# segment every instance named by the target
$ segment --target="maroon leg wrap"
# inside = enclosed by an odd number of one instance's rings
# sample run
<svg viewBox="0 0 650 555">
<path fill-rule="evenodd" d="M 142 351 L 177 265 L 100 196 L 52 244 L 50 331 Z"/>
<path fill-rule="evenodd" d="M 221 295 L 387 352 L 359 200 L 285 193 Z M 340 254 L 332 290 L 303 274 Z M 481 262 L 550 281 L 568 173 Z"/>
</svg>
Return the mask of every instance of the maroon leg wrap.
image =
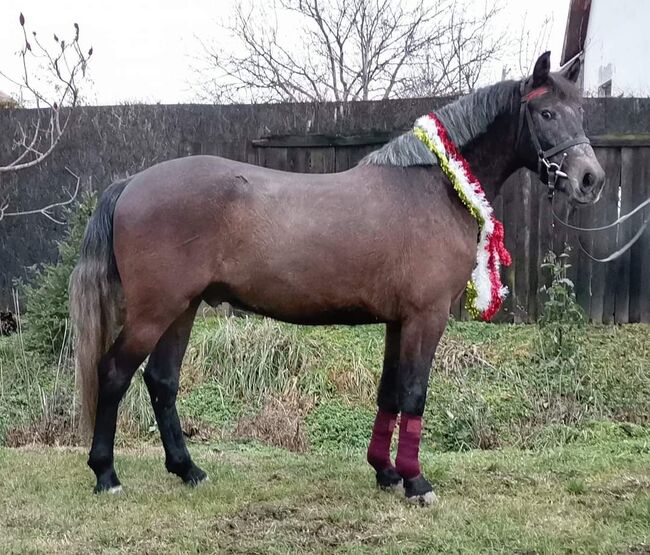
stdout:
<svg viewBox="0 0 650 555">
<path fill-rule="evenodd" d="M 393 466 L 390 457 L 390 450 L 392 435 L 396 424 L 397 414 L 390 413 L 378 410 L 373 428 L 371 440 L 368 448 L 367 457 L 368 462 L 375 470 L 379 472 Z"/>
<path fill-rule="evenodd" d="M 411 479 L 415 478 L 421 474 L 419 459 L 419 449 L 422 426 L 422 417 L 409 415 L 402 413 L 400 420 L 398 451 L 396 459 L 396 470 L 404 479 Z"/>
</svg>

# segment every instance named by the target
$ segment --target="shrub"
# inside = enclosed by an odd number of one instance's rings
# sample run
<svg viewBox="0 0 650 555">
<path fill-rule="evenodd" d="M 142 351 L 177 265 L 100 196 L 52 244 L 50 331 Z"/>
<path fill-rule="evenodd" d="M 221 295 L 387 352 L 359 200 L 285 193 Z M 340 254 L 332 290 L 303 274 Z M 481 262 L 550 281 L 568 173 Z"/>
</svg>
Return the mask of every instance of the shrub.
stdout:
<svg viewBox="0 0 650 555">
<path fill-rule="evenodd" d="M 424 437 L 427 442 L 433 442 L 437 448 L 443 451 L 464 451 L 477 448 L 484 449 L 490 449 L 499 446 L 499 440 L 497 430 L 497 423 L 485 398 L 481 394 L 480 389 L 475 383 L 452 383 L 446 380 L 440 380 L 432 384 L 430 395 L 430 401 L 427 405 L 425 414 Z"/>
<path fill-rule="evenodd" d="M 20 285 L 26 308 L 26 321 L 25 346 L 28 351 L 35 351 L 45 355 L 52 360 L 58 357 L 69 334 L 68 323 L 69 304 L 68 295 L 68 284 L 71 273 L 77 261 L 86 225 L 95 206 L 96 195 L 85 194 L 76 210 L 72 212 L 64 239 L 58 243 L 58 262 L 34 266 L 28 282 Z"/>
</svg>

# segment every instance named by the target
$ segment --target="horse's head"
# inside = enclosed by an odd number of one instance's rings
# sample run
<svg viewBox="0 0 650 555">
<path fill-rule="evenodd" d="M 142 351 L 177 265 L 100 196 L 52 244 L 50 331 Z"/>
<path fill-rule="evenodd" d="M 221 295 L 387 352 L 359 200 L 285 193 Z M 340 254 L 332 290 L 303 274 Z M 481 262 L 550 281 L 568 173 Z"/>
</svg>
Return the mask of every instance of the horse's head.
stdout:
<svg viewBox="0 0 650 555">
<path fill-rule="evenodd" d="M 605 181 L 605 175 L 584 132 L 580 93 L 575 85 L 580 69 L 580 61 L 578 57 L 558 73 L 550 73 L 550 51 L 540 56 L 535 65 L 533 74 L 521 84 L 521 105 L 519 114 L 517 148 L 525 166 L 539 174 L 541 180 L 549 185 L 549 191 L 560 190 L 567 194 L 572 202 L 583 204 L 593 203 L 598 200 Z"/>
</svg>

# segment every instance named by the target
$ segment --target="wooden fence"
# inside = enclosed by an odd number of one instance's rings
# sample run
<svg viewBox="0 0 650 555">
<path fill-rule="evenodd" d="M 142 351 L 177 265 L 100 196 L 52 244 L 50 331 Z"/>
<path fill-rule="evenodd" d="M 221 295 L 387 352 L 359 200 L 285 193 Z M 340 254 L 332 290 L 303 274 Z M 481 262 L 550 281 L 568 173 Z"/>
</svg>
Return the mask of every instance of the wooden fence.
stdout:
<svg viewBox="0 0 650 555">
<path fill-rule="evenodd" d="M 315 172 L 340 172 L 356 164 L 364 155 L 411 126 L 415 118 L 446 103 L 449 99 L 422 98 L 373 102 L 214 106 L 198 105 L 156 106 L 134 105 L 82 108 L 74 112 L 71 124 L 59 147 L 43 165 L 18 173 L 0 175 L 0 200 L 8 199 L 15 210 L 31 208 L 61 199 L 72 184 L 67 168 L 80 175 L 84 188 L 101 190 L 114 179 L 137 172 L 164 159 L 196 154 L 213 154 L 270 167 L 292 171 Z M 562 251 L 565 242 L 572 246 L 569 275 L 576 285 L 578 299 L 593 322 L 650 322 L 650 231 L 619 261 L 604 265 L 593 263 L 578 251 L 575 237 L 554 226 L 543 186 L 525 170 L 510 178 L 495 203 L 496 212 L 505 223 L 506 243 L 513 256 L 513 265 L 503 275 L 512 292 L 499 318 L 506 321 L 535 321 L 545 300 L 540 288 L 548 281 L 547 271 L 540 266 L 548 250 Z M 585 99 L 585 126 L 608 177 L 602 200 L 592 208 L 581 208 L 572 222 L 588 226 L 609 222 L 650 194 L 650 99 Z M 10 307 L 13 280 L 28 275 L 28 266 L 56 258 L 55 242 L 66 229 L 40 216 L 3 221 L 0 228 L 0 309 Z M 12 158 L 13 134 L 18 124 L 29 125 L 30 110 L 0 110 L 0 162 Z M 640 222 L 638 218 L 619 232 L 604 232 L 586 240 L 586 245 L 599 256 L 610 252 L 625 242 Z M 460 304 L 452 309 L 457 318 L 467 317 Z M 567 208 L 560 203 L 557 209 L 565 215 Z"/>
</svg>

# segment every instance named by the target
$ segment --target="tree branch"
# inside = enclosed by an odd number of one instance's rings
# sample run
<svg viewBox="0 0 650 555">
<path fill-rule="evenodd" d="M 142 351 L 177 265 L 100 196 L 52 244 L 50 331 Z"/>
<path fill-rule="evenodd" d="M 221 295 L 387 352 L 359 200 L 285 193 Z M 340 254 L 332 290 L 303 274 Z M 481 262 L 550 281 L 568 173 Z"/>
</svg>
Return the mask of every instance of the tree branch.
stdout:
<svg viewBox="0 0 650 555">
<path fill-rule="evenodd" d="M 27 91 L 34 99 L 36 107 L 36 119 L 31 125 L 33 130 L 31 136 L 19 123 L 17 131 L 18 137 L 13 144 L 20 152 L 14 159 L 4 165 L 0 164 L 0 173 L 14 172 L 33 167 L 47 159 L 56 148 L 70 121 L 71 109 L 76 106 L 79 96 L 79 87 L 76 79 L 79 73 L 85 75 L 88 60 L 92 54 L 92 47 L 85 56 L 79 45 L 79 27 L 75 23 L 75 33 L 71 41 L 65 42 L 54 35 L 57 51 L 55 56 L 42 43 L 35 32 L 32 33 L 32 43 L 29 39 L 22 13 L 20 19 L 24 43 L 20 55 L 23 73 L 19 82 L 0 71 L 0 75 L 23 90 Z M 54 81 L 54 90 L 50 96 L 42 90 L 34 81 L 29 67 L 31 61 L 46 60 L 44 75 Z M 67 61 L 69 52 L 74 52 L 74 58 L 72 62 Z M 62 109 L 65 107 L 69 108 L 62 119 Z M 49 142 L 49 146 L 41 148 L 43 141 Z M 42 109 L 41 104 L 48 107 Z M 45 118 L 47 123 L 42 123 Z"/>
<path fill-rule="evenodd" d="M 44 216 L 55 223 L 63 225 L 65 222 L 59 220 L 51 213 L 54 209 L 68 206 L 74 202 L 78 196 L 80 185 L 80 177 L 67 167 L 64 169 L 77 180 L 76 181 L 74 192 L 70 194 L 68 199 L 64 201 L 55 202 L 41 208 L 14 212 L 7 212 L 9 205 L 7 202 L 0 206 L 0 221 L 7 217 L 14 217 L 38 214 Z"/>
<path fill-rule="evenodd" d="M 474 87 L 489 57 L 498 53 L 500 41 L 487 38 L 489 26 L 498 13 L 497 0 L 487 0 L 485 14 L 472 19 L 456 0 L 277 0 L 269 10 L 253 9 L 252 0 L 237 0 L 234 23 L 223 28 L 240 44 L 235 46 L 203 47 L 207 54 L 208 69 L 214 76 L 211 84 L 219 93 L 219 100 L 226 98 L 235 101 L 263 99 L 279 101 L 313 101 L 334 100 L 345 101 L 374 98 L 388 98 L 394 95 L 408 96 L 430 88 L 433 83 L 437 89 L 458 93 Z M 301 36 L 305 44 L 299 48 L 291 40 L 291 36 Z"/>
</svg>

